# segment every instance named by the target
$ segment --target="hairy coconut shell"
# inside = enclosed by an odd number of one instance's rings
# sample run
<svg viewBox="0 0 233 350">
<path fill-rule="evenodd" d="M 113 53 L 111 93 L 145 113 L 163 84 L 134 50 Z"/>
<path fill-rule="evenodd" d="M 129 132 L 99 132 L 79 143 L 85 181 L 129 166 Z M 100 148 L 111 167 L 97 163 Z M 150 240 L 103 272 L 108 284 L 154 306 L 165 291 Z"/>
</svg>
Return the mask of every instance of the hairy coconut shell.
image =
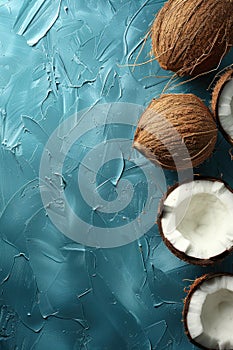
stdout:
<svg viewBox="0 0 233 350">
<path fill-rule="evenodd" d="M 161 67 L 165 69 L 175 71 L 179 76 L 190 75 L 198 75 L 217 67 L 223 57 L 229 50 L 233 43 L 233 0 L 169 0 L 158 13 L 152 27 L 152 46 L 153 52 Z"/>
<path fill-rule="evenodd" d="M 229 273 L 217 272 L 219 273 L 211 273 L 205 274 L 200 277 L 195 279 L 195 280 L 190 287 L 188 291 L 188 293 L 184 300 L 184 305 L 182 314 L 183 316 L 183 321 L 185 332 L 191 343 L 192 343 L 202 349 L 206 350 L 210 350 L 210 349 L 203 346 L 195 341 L 191 336 L 189 332 L 187 321 L 187 316 L 191 299 L 195 291 L 196 292 L 201 286 L 201 285 L 211 279 L 220 277 L 224 276 L 228 276 L 233 277 L 233 274 Z"/>
<path fill-rule="evenodd" d="M 210 156 L 214 148 L 217 138 L 217 129 L 215 121 L 210 111 L 198 97 L 192 94 L 163 94 L 160 98 L 152 100 L 140 119 L 135 133 L 133 146 L 153 162 L 166 169 L 175 170 L 182 170 L 194 167 L 200 164 Z"/>
<path fill-rule="evenodd" d="M 233 69 L 228 69 L 220 78 L 214 88 L 212 95 L 211 107 L 214 115 L 218 123 L 219 127 L 220 130 L 226 139 L 232 144 L 233 144 L 233 140 L 232 139 L 226 132 L 222 127 L 220 122 L 219 119 L 218 112 L 218 108 L 219 98 L 226 83 L 232 79 L 233 79 Z"/>
</svg>

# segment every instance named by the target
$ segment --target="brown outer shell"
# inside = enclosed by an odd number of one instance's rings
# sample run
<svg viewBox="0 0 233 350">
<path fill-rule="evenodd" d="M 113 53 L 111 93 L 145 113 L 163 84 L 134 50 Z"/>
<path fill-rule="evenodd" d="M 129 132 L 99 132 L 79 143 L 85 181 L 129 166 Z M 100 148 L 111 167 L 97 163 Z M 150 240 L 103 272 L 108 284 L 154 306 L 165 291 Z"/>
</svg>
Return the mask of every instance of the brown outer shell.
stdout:
<svg viewBox="0 0 233 350">
<path fill-rule="evenodd" d="M 233 69 L 229 69 L 224 73 L 218 81 L 214 88 L 212 95 L 211 108 L 213 112 L 214 117 L 216 118 L 219 128 L 221 132 L 225 138 L 229 143 L 233 144 L 233 140 L 227 133 L 223 128 L 220 122 L 218 114 L 218 105 L 220 96 L 225 85 L 228 82 L 233 78 Z"/>
<path fill-rule="evenodd" d="M 217 138 L 217 126 L 213 116 L 210 111 L 200 98 L 193 94 L 162 94 L 158 99 L 153 99 L 142 115 L 140 119 L 135 133 L 133 146 L 141 152 L 146 157 L 153 162 L 168 170 L 182 170 L 198 166 L 206 160 L 213 152 Z"/>
<path fill-rule="evenodd" d="M 152 47 L 154 55 L 162 68 L 176 72 L 178 76 L 190 75 L 195 76 L 209 71 L 218 66 L 222 58 L 229 50 L 233 44 L 233 2 L 229 0 L 168 0 L 158 13 L 152 26 Z"/>
<path fill-rule="evenodd" d="M 171 192 L 181 185 L 185 183 L 188 183 L 192 181 L 188 181 L 180 184 L 178 183 L 170 187 L 163 197 L 161 198 L 158 210 L 157 219 L 157 223 L 159 231 L 160 234 L 164 242 L 167 247 L 174 255 L 180 259 L 185 261 L 191 264 L 203 266 L 208 266 L 221 261 L 230 254 L 233 250 L 233 245 L 232 248 L 221 253 L 208 259 L 202 259 L 189 256 L 185 253 L 175 248 L 171 243 L 164 235 L 162 227 L 161 220 L 163 216 L 164 206 L 164 202 Z M 193 181 L 197 180 L 201 180 L 216 181 L 223 183 L 226 188 L 233 193 L 233 191 L 229 186 L 227 183 L 222 180 L 212 177 L 208 177 L 200 176 L 196 175 Z"/>
<path fill-rule="evenodd" d="M 218 272 L 220 273 L 209 273 L 202 276 L 196 279 L 192 285 L 191 285 L 187 295 L 185 299 L 184 300 L 183 314 L 183 318 L 185 333 L 188 337 L 191 343 L 192 343 L 196 346 L 200 347 L 201 349 L 208 350 L 212 350 L 208 348 L 207 348 L 200 344 L 195 341 L 191 336 L 188 328 L 187 321 L 187 316 L 190 302 L 193 295 L 196 290 L 205 282 L 216 277 L 229 276 L 233 278 L 233 274 L 229 273 L 224 273 Z"/>
</svg>

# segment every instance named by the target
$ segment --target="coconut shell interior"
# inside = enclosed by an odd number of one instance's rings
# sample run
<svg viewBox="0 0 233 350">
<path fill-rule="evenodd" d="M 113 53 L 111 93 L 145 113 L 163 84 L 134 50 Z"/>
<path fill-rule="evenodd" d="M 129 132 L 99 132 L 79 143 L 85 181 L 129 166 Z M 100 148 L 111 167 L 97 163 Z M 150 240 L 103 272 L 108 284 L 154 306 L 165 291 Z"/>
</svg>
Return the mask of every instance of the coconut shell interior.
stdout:
<svg viewBox="0 0 233 350">
<path fill-rule="evenodd" d="M 218 123 L 219 128 L 226 140 L 232 144 L 233 144 L 233 140 L 227 132 L 223 128 L 220 122 L 218 113 L 219 99 L 226 83 L 233 79 L 233 69 L 228 69 L 220 78 L 214 88 L 212 95 L 211 107 L 214 115 Z"/>
<path fill-rule="evenodd" d="M 166 194 L 161 199 L 158 211 L 157 219 L 157 223 L 160 234 L 165 244 L 168 248 L 174 255 L 180 259 L 185 261 L 191 264 L 203 266 L 213 265 L 214 263 L 222 261 L 222 260 L 232 252 L 233 248 L 233 246 L 231 249 L 227 249 L 220 254 L 214 256 L 207 259 L 198 258 L 191 256 L 187 255 L 186 253 L 174 247 L 174 246 L 165 236 L 163 231 L 162 222 L 161 222 L 164 215 L 164 203 L 169 194 L 175 190 L 180 184 L 175 184 L 169 188 Z M 219 182 L 223 183 L 226 188 L 231 192 L 233 192 L 231 188 L 223 181 L 219 179 L 211 177 L 197 176 L 195 176 L 193 181 L 198 180 L 205 180 L 215 182 Z"/>
<path fill-rule="evenodd" d="M 208 273 L 203 275 L 198 278 L 196 278 L 194 282 L 191 285 L 184 300 L 184 305 L 182 315 L 183 315 L 183 319 L 184 329 L 186 334 L 191 342 L 192 343 L 202 349 L 206 350 L 210 350 L 212 349 L 206 347 L 201 344 L 196 342 L 192 337 L 189 331 L 187 320 L 187 316 L 191 299 L 194 293 L 199 289 L 202 284 L 212 279 L 220 277 L 228 276 L 233 278 L 233 274 L 229 273 L 219 272 L 217 273 Z"/>
<path fill-rule="evenodd" d="M 233 69 L 229 69 L 221 76 L 214 88 L 212 95 L 211 107 L 215 118 L 218 118 L 218 113 L 217 111 L 218 107 L 218 103 L 219 97 L 225 84 L 230 80 L 233 78 Z"/>
</svg>

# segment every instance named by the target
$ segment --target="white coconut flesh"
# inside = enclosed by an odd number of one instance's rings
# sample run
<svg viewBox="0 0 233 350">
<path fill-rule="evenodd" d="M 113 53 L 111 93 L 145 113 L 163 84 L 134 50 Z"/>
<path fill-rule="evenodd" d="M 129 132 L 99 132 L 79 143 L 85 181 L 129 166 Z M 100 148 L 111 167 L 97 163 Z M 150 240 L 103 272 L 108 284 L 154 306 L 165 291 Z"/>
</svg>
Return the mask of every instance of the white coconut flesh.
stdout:
<svg viewBox="0 0 233 350">
<path fill-rule="evenodd" d="M 232 217 L 233 209 L 233 193 L 227 188 L 223 182 L 207 180 L 195 180 L 177 187 L 167 196 L 164 202 L 161 224 L 163 234 L 168 241 L 178 250 L 185 253 L 188 256 L 203 259 L 208 259 L 218 255 L 229 249 L 233 246 L 233 221 Z"/>
<path fill-rule="evenodd" d="M 233 141 L 233 79 L 232 79 L 226 83 L 223 88 L 219 97 L 218 104 L 218 113 L 219 121 L 221 125 L 224 130 L 230 137 Z"/>
<path fill-rule="evenodd" d="M 187 328 L 192 339 L 203 346 L 210 349 L 233 349 L 233 277 L 229 276 L 221 276 L 212 278 L 202 283 L 198 289 L 192 294 L 187 312 Z"/>
</svg>

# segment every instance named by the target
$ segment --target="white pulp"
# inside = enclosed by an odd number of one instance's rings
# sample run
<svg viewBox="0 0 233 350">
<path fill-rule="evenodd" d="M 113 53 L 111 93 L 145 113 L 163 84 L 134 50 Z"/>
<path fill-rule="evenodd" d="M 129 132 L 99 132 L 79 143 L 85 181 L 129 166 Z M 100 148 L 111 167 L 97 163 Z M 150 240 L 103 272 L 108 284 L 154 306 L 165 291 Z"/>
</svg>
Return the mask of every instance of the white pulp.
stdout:
<svg viewBox="0 0 233 350">
<path fill-rule="evenodd" d="M 199 289 L 197 289 L 193 294 L 189 306 L 187 316 L 187 324 L 189 332 L 192 338 L 200 344 L 211 349 L 233 349 L 233 277 L 229 276 L 222 276 L 213 278 L 202 283 Z"/>
<path fill-rule="evenodd" d="M 233 139 L 233 79 L 231 79 L 231 80 L 227 82 L 223 88 L 219 98 L 218 105 L 218 111 L 219 121 L 222 127 L 227 134 Z"/>
<path fill-rule="evenodd" d="M 169 194 L 164 203 L 164 214 L 161 223 L 164 235 L 171 243 L 175 248 L 185 253 L 189 256 L 203 259 L 207 259 L 222 253 L 233 246 L 233 222 L 232 218 L 233 206 L 233 194 L 222 182 L 205 180 L 196 180 L 189 183 L 180 185 L 173 191 Z"/>
</svg>

